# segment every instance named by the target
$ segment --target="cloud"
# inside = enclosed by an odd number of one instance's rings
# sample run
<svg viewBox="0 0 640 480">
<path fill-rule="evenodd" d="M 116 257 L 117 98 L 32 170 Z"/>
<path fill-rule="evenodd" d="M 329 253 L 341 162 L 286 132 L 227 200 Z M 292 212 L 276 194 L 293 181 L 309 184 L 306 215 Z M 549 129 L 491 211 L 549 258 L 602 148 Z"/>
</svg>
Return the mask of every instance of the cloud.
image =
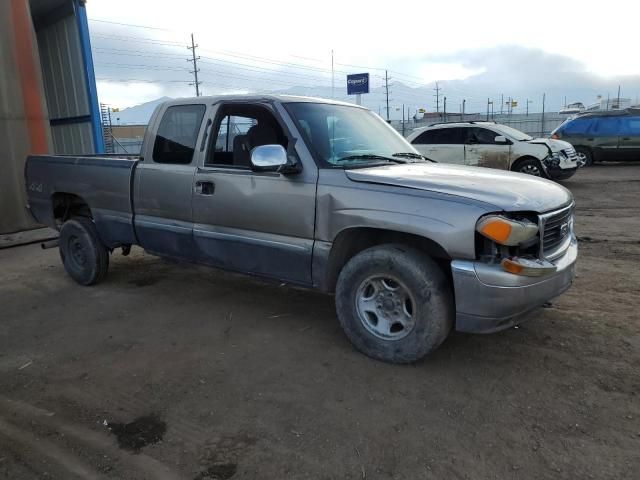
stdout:
<svg viewBox="0 0 640 480">
<path fill-rule="evenodd" d="M 531 111 L 541 111 L 542 95 L 546 93 L 546 108 L 549 112 L 561 108 L 566 97 L 567 102 L 581 101 L 586 104 L 595 102 L 597 95 L 616 97 L 618 85 L 622 87 L 622 96 L 634 99 L 640 94 L 640 75 L 604 77 L 591 72 L 584 63 L 568 56 L 547 52 L 541 49 L 509 45 L 461 50 L 453 53 L 390 57 L 379 61 L 388 66 L 392 80 L 390 102 L 393 111 L 404 104 L 409 108 L 435 109 L 433 81 L 440 80 L 441 95 L 447 97 L 449 111 L 458 111 L 459 106 L 465 99 L 467 112 L 484 111 L 488 97 L 499 104 L 501 95 L 506 99 L 511 97 L 519 101 L 519 110 L 523 112 L 528 98 Z M 92 40 L 100 100 L 121 107 L 137 104 L 163 96 L 175 97 L 194 96 L 194 87 L 188 84 L 193 81 L 186 44 L 166 45 L 159 43 L 143 43 L 132 45 L 123 33 L 116 32 L 108 35 L 97 35 Z M 311 59 L 298 58 L 280 63 L 261 60 L 249 54 L 212 51 L 200 48 L 200 78 L 203 94 L 285 92 L 306 95 L 328 97 L 332 95 L 330 74 Z M 372 93 L 363 97 L 364 106 L 384 112 L 386 100 L 382 70 L 370 70 L 372 77 Z M 345 72 L 367 71 L 366 67 L 336 66 L 335 96 L 346 100 Z M 280 58 L 281 52 L 275 51 L 270 58 Z M 158 42 L 172 40 L 163 37 Z M 296 68 L 291 64 L 300 65 L 304 68 Z"/>
</svg>

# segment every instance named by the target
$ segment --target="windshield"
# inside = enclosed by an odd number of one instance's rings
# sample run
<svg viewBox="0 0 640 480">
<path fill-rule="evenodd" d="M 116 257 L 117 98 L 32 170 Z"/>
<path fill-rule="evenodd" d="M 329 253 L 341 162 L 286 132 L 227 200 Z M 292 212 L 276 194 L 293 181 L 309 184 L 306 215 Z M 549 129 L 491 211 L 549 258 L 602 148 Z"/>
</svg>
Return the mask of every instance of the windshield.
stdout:
<svg viewBox="0 0 640 480">
<path fill-rule="evenodd" d="M 307 141 L 321 161 L 331 165 L 342 166 L 352 164 L 390 162 L 401 162 L 398 154 L 411 154 L 418 159 L 419 154 L 404 138 L 378 116 L 369 110 L 360 108 L 340 105 L 317 103 L 290 103 L 285 106 L 300 126 Z"/>
<path fill-rule="evenodd" d="M 495 129 L 514 139 L 518 141 L 528 141 L 534 138 L 514 128 L 504 125 L 495 125 Z"/>
</svg>

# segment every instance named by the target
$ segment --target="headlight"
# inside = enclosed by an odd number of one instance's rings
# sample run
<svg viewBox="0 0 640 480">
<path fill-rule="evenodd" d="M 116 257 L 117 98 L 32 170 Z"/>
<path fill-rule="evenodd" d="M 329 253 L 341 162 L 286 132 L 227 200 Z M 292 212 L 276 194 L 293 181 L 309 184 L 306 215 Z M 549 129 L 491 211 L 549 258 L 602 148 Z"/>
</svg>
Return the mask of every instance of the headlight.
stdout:
<svg viewBox="0 0 640 480">
<path fill-rule="evenodd" d="M 476 225 L 476 229 L 480 234 L 501 245 L 512 246 L 518 245 L 536 236 L 538 232 L 538 225 L 526 219 L 515 220 L 498 215 L 490 215 L 480 219 Z"/>
</svg>

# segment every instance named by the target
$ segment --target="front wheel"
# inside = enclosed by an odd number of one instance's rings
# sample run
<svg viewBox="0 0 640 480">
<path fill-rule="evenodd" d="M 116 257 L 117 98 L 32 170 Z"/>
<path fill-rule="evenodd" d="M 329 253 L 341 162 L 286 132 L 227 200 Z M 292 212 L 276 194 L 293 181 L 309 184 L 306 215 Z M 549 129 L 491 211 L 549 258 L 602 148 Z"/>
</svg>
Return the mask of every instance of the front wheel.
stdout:
<svg viewBox="0 0 640 480">
<path fill-rule="evenodd" d="M 524 158 L 515 162 L 512 168 L 512 172 L 513 171 L 530 175 L 545 178 L 546 175 L 541 165 L 540 161 L 534 158 Z"/>
<path fill-rule="evenodd" d="M 394 244 L 372 247 L 354 256 L 340 272 L 336 289 L 336 305 L 338 319 L 348 338 L 358 350 L 370 357 L 392 363 L 410 363 L 420 359 L 435 349 L 445 340 L 452 328 L 454 316 L 453 300 L 450 287 L 443 272 L 435 262 L 423 253 L 412 248 Z"/>
<path fill-rule="evenodd" d="M 579 166 L 584 167 L 592 166 L 594 162 L 593 161 L 593 156 L 591 151 L 587 148 L 581 147 L 576 147 L 576 153 L 578 158 L 578 162 Z"/>
<path fill-rule="evenodd" d="M 88 217 L 74 217 L 64 222 L 60 230 L 59 243 L 60 256 L 66 271 L 77 283 L 86 286 L 93 285 L 101 281 L 107 274 L 109 262 L 109 252 L 100 240 L 94 222 Z"/>
</svg>

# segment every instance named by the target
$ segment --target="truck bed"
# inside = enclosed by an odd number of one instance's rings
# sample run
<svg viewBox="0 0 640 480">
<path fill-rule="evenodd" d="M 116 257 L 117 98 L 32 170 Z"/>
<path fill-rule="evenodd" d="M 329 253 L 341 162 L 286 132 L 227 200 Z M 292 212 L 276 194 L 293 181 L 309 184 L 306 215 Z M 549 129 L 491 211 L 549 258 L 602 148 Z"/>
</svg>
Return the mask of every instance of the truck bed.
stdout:
<svg viewBox="0 0 640 480">
<path fill-rule="evenodd" d="M 54 204 L 61 195 L 75 195 L 85 202 L 89 207 L 102 241 L 111 248 L 124 244 L 136 243 L 133 225 L 132 187 L 135 168 L 138 161 L 136 157 L 124 156 L 68 156 L 34 155 L 28 157 L 25 168 L 25 177 L 28 199 L 28 207 L 34 217 L 38 222 L 56 229 L 60 228 L 54 214 Z"/>
</svg>

